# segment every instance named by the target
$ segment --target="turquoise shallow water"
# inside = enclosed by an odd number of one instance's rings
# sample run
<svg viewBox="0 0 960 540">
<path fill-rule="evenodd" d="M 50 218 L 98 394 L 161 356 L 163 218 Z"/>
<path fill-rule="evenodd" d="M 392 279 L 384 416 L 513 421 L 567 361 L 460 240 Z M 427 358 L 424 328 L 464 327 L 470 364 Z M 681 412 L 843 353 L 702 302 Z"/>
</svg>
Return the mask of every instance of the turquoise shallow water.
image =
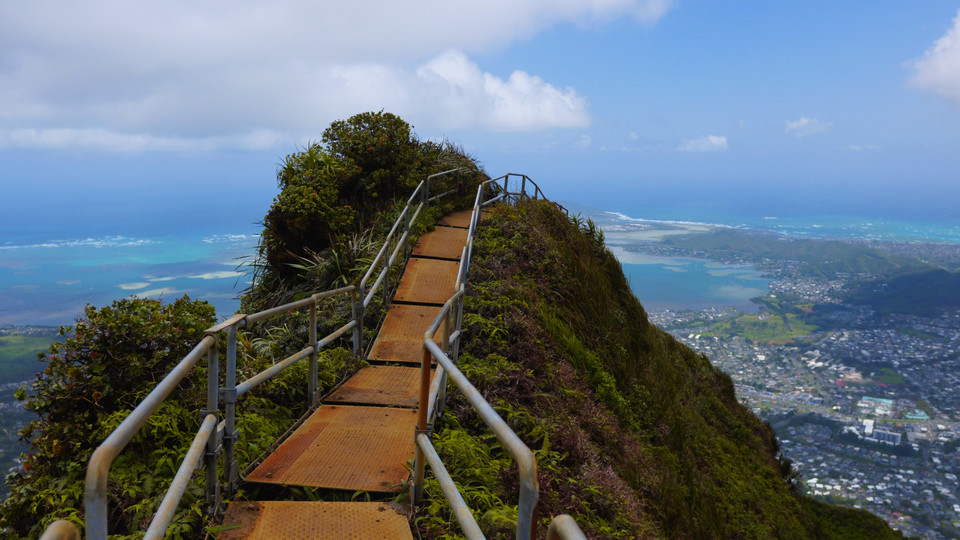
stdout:
<svg viewBox="0 0 960 540">
<path fill-rule="evenodd" d="M 212 302 L 221 317 L 234 313 L 239 307 L 238 295 L 248 283 L 242 261 L 253 254 L 258 238 L 253 230 L 238 233 L 218 234 L 184 234 L 177 236 L 141 237 L 110 236 L 47 240 L 22 243 L 8 240 L 0 243 L 0 324 L 33 324 L 50 325 L 71 324 L 87 303 L 102 307 L 117 299 L 132 295 L 169 299 L 177 298 L 185 294 Z"/>
<path fill-rule="evenodd" d="M 770 280 L 763 278 L 758 270 L 750 265 L 734 266 L 698 259 L 659 257 L 644 257 L 644 264 L 622 263 L 623 270 L 634 293 L 648 311 L 695 309 L 732 306 L 744 311 L 755 311 L 758 307 L 750 302 L 750 298 L 766 294 Z"/>
</svg>

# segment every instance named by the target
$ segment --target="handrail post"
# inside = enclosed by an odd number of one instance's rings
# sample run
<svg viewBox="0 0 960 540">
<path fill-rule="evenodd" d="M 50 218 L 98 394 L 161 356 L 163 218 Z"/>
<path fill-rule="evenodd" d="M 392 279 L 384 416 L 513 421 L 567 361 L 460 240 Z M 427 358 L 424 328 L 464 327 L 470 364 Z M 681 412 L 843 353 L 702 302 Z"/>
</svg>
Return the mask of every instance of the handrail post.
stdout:
<svg viewBox="0 0 960 540">
<path fill-rule="evenodd" d="M 525 174 L 521 176 L 522 180 L 521 185 L 521 198 L 524 199 L 526 198 L 526 183 L 527 177 Z"/>
<path fill-rule="evenodd" d="M 225 415 L 225 427 L 223 437 L 223 443 L 225 460 L 224 471 L 227 497 L 231 497 L 236 492 L 239 475 L 238 464 L 235 455 L 235 445 L 237 436 L 236 425 L 236 406 L 237 402 L 236 381 L 237 337 L 238 325 L 242 319 L 228 327 L 226 362 L 225 385 L 223 389 L 223 396 Z"/>
<path fill-rule="evenodd" d="M 412 211 L 408 205 L 406 211 L 405 228 L 404 232 L 405 234 L 401 236 L 404 240 L 403 252 L 404 258 L 404 265 L 408 262 L 410 257 L 409 242 L 410 232 L 412 224 Z"/>
<path fill-rule="evenodd" d="M 317 311 L 317 300 L 315 296 L 310 306 L 309 346 L 313 348 L 313 352 L 310 354 L 308 374 L 308 407 L 312 408 L 318 404 L 318 361 L 317 338 L 317 326 L 318 322 Z"/>
<path fill-rule="evenodd" d="M 217 431 L 215 428 L 207 442 L 204 463 L 206 471 L 206 481 L 205 490 L 208 515 L 213 516 L 219 514 L 220 487 L 217 468 L 218 458 L 218 446 Z M 211 347 L 207 354 L 207 409 L 201 412 L 201 417 L 205 418 L 208 414 L 219 414 L 219 347 L 217 339 Z"/>
<path fill-rule="evenodd" d="M 384 260 L 384 269 L 385 267 L 383 286 L 383 308 L 387 310 L 388 299 L 389 301 L 390 273 L 391 263 L 390 259 L 393 252 L 390 248 L 390 239 L 388 236 L 386 244 L 387 248 Z"/>
<path fill-rule="evenodd" d="M 363 295 L 359 295 L 361 300 L 358 303 L 358 298 L 357 289 L 354 289 L 351 293 L 352 314 L 353 320 L 357 323 L 354 327 L 353 332 L 353 354 L 355 358 L 359 358 L 363 352 L 362 342 L 363 330 L 363 305 L 362 301 Z"/>
<path fill-rule="evenodd" d="M 429 435 L 428 418 L 431 365 L 431 353 L 424 345 L 422 358 L 418 418 L 417 428 L 415 432 L 415 442 L 417 434 L 425 432 Z M 412 505 L 415 506 L 421 499 L 423 495 L 425 468 L 425 455 L 419 444 L 415 444 L 416 449 L 415 460 L 415 472 L 413 488 Z"/>
</svg>

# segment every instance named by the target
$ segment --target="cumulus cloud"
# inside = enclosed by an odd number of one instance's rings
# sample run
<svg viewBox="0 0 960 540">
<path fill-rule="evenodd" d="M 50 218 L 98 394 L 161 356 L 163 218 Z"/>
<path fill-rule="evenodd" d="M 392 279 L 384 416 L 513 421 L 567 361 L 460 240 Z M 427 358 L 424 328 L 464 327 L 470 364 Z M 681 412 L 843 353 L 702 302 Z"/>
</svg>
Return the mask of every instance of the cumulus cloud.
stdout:
<svg viewBox="0 0 960 540">
<path fill-rule="evenodd" d="M 924 57 L 911 63 L 915 72 L 910 82 L 916 87 L 936 93 L 960 106 L 960 9 L 958 15 L 953 21 L 953 26 L 946 34 L 935 42 L 932 47 L 925 52 Z"/>
<path fill-rule="evenodd" d="M 92 0 L 81 5 L 40 0 L 29 2 L 6 2 L 0 8 L 0 145 L 54 147 L 75 144 L 124 150 L 159 150 L 180 148 L 257 148 L 304 135 L 315 135 L 317 127 L 359 111 L 383 108 L 410 118 L 419 128 L 449 128 L 449 117 L 465 128 L 504 131 L 587 125 L 586 100 L 574 90 L 523 71 L 493 75 L 482 70 L 468 55 L 496 51 L 560 23 L 594 25 L 625 17 L 653 25 L 672 5 L 668 0 L 536 0 L 518 3 L 508 0 L 467 3 L 428 0 L 413 3 L 361 0 L 331 6 L 307 0 L 280 0 L 267 5 L 250 0 L 198 2 L 127 3 L 116 0 Z M 480 105 L 483 113 L 452 109 L 455 104 Z"/>
<path fill-rule="evenodd" d="M 589 123 L 585 99 L 570 88 L 559 89 L 537 77 L 522 71 L 515 71 L 505 80 L 483 71 L 462 52 L 451 50 L 417 68 L 414 79 L 401 85 L 409 90 L 401 108 L 419 109 L 418 116 L 434 117 L 435 122 L 445 121 L 451 127 L 480 127 L 494 131 L 524 131 L 550 127 L 582 127 Z M 433 99 L 423 100 L 418 98 L 425 95 Z"/>
<path fill-rule="evenodd" d="M 826 122 L 813 118 L 802 117 L 793 121 L 787 120 L 785 130 L 786 134 L 798 137 L 804 137 L 810 135 L 827 133 L 832 129 L 833 123 L 828 121 Z"/>
<path fill-rule="evenodd" d="M 582 135 L 573 145 L 574 148 L 580 150 L 585 150 L 591 146 L 592 142 L 592 138 L 588 135 Z"/>
<path fill-rule="evenodd" d="M 693 152 L 697 153 L 719 151 L 728 149 L 727 137 L 723 136 L 708 135 L 695 139 L 687 140 L 680 144 L 677 150 L 684 152 Z"/>
</svg>

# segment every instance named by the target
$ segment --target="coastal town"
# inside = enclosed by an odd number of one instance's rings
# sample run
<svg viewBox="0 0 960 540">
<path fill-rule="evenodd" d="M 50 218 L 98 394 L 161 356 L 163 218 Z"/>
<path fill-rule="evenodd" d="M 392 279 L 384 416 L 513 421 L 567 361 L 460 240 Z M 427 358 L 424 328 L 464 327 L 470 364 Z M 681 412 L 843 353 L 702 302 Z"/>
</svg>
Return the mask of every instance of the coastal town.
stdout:
<svg viewBox="0 0 960 540">
<path fill-rule="evenodd" d="M 960 474 L 960 392 L 960 310 L 946 311 L 934 317 L 897 314 L 878 315 L 865 306 L 847 306 L 830 312 L 830 328 L 783 340 L 754 340 L 732 333 L 730 322 L 746 316 L 762 321 L 775 316 L 762 306 L 758 314 L 747 315 L 731 307 L 700 310 L 664 310 L 649 313 L 650 320 L 705 356 L 733 378 L 740 401 L 773 425 L 781 444 L 781 452 L 800 474 L 802 490 L 818 499 L 870 510 L 910 537 L 947 538 L 960 536 L 960 490 L 956 479 Z M 787 299 L 794 305 L 827 305 L 837 302 L 846 280 L 800 277 L 791 265 L 764 268 L 774 276 L 767 299 Z"/>
</svg>

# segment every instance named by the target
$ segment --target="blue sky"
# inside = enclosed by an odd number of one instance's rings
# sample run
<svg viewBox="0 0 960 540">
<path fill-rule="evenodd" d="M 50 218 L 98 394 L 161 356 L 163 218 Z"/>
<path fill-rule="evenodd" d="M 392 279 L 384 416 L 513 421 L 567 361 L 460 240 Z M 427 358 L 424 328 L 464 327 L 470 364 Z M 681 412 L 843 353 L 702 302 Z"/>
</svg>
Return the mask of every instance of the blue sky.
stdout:
<svg viewBox="0 0 960 540">
<path fill-rule="evenodd" d="M 117 227 L 159 229 L 174 221 L 212 228 L 223 222 L 261 218 L 275 192 L 275 169 L 282 157 L 318 135 L 333 120 L 368 110 L 386 109 L 408 120 L 421 138 L 451 137 L 478 156 L 491 174 L 526 171 L 555 197 L 605 207 L 669 196 L 672 201 L 749 193 L 814 207 L 847 201 L 950 215 L 960 197 L 960 6 L 955 2 L 744 2 L 592 0 L 403 3 L 363 0 L 337 6 L 294 0 L 270 3 L 170 1 L 153 5 L 97 0 L 70 5 L 42 0 L 0 4 L 0 224 L 4 238 L 62 233 L 67 222 L 88 234 L 118 234 Z"/>
</svg>

